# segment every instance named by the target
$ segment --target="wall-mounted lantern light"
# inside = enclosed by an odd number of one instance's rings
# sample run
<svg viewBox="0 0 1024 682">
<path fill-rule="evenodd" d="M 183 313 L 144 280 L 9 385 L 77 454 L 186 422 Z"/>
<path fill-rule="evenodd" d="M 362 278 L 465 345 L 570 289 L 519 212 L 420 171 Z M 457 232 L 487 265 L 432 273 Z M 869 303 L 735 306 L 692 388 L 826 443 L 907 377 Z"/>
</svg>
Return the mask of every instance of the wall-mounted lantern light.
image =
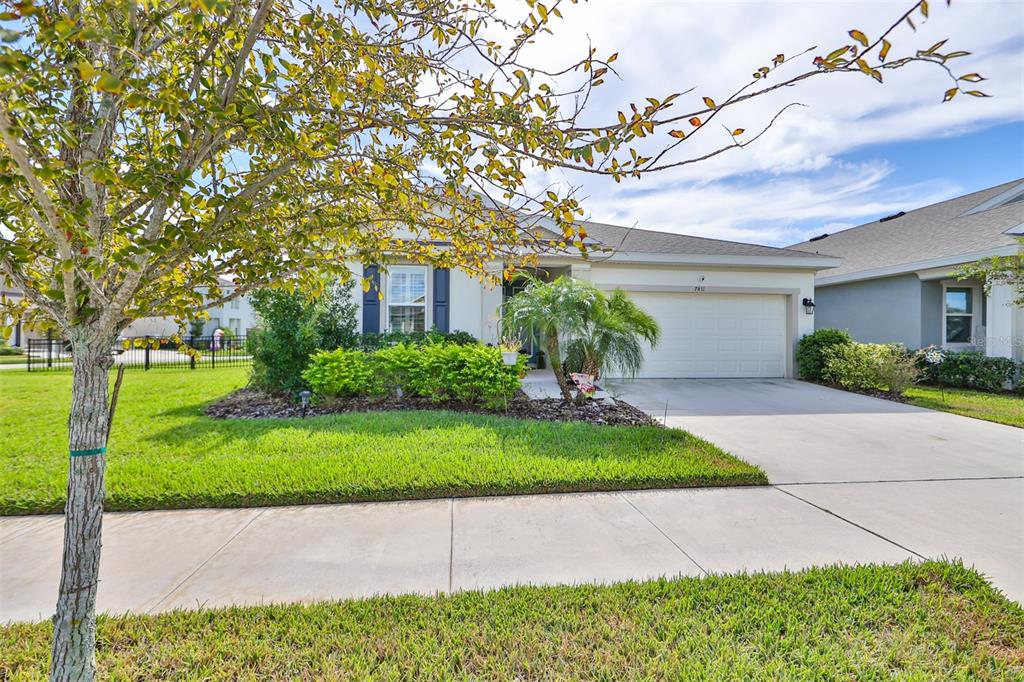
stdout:
<svg viewBox="0 0 1024 682">
<path fill-rule="evenodd" d="M 803 298 L 802 303 L 804 310 L 807 315 L 813 315 L 814 313 L 815 305 L 814 301 L 810 298 Z"/>
</svg>

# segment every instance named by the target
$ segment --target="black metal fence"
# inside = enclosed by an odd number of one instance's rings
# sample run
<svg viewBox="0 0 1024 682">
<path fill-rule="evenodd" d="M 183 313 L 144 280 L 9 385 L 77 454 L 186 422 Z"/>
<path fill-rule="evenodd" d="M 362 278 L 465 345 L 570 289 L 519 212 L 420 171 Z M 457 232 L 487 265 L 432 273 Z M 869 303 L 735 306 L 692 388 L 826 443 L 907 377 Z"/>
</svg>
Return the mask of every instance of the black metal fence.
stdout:
<svg viewBox="0 0 1024 682">
<path fill-rule="evenodd" d="M 251 366 L 252 359 L 246 336 L 197 337 L 187 337 L 183 339 L 187 346 L 198 351 L 194 355 L 180 350 L 178 344 L 166 338 L 154 337 L 135 337 L 119 339 L 111 349 L 115 367 L 121 365 L 127 368 L 154 369 L 191 369 L 246 366 Z M 71 344 L 65 340 L 53 338 L 28 339 L 26 359 L 27 368 L 29 372 L 72 369 L 72 353 Z"/>
</svg>

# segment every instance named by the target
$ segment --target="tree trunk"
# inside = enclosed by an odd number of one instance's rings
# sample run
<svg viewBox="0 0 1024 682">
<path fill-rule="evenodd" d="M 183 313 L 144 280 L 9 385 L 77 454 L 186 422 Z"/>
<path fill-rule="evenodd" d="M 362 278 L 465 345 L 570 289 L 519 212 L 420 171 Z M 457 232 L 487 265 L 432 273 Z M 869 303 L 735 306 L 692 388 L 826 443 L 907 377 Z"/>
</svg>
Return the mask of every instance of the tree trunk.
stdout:
<svg viewBox="0 0 1024 682">
<path fill-rule="evenodd" d="M 96 673 L 95 654 L 96 632 L 95 606 L 100 558 L 103 503 L 105 492 L 105 450 L 108 427 L 108 371 L 111 364 L 111 341 L 77 330 L 72 335 L 73 368 L 72 405 L 68 423 L 70 458 L 66 504 L 62 575 L 55 617 L 50 676 L 51 681 L 94 680 Z"/>
<path fill-rule="evenodd" d="M 551 366 L 564 400 L 568 401 L 572 401 L 572 394 L 569 382 L 564 373 L 560 353 L 559 343 L 557 332 L 553 331 L 545 336 L 546 348 L 551 362 Z"/>
</svg>

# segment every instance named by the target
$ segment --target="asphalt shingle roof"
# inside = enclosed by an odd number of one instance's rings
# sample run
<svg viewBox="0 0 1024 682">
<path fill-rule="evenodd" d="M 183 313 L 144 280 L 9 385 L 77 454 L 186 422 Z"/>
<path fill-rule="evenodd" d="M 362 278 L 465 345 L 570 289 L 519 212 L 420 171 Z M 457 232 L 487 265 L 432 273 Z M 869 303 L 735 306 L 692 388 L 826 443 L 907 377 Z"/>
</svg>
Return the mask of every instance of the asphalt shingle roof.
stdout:
<svg viewBox="0 0 1024 682">
<path fill-rule="evenodd" d="M 704 255 L 767 256 L 804 258 L 818 255 L 797 250 L 699 237 L 681 234 L 626 227 L 586 221 L 584 225 L 589 237 L 604 247 L 620 252 L 633 253 L 662 253 Z"/>
<path fill-rule="evenodd" d="M 789 248 L 825 255 L 842 257 L 843 261 L 839 267 L 822 271 L 819 277 L 831 277 L 949 257 L 992 249 L 1015 243 L 1015 235 L 1006 232 L 1024 224 L 1024 202 L 1020 201 L 973 213 L 967 213 L 988 201 L 1019 186 L 1024 190 L 1024 179 L 1018 179 L 1011 182 L 906 212 L 903 216 L 883 221 L 876 221 L 835 233 L 824 238 L 793 245 Z"/>
</svg>

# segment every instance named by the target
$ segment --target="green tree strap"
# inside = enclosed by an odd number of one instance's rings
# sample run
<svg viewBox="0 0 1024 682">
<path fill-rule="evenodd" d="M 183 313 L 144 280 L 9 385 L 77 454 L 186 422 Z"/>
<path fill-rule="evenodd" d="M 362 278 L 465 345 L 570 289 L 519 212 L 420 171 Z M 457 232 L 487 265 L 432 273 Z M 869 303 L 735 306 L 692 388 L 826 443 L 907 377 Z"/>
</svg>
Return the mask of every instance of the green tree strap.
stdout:
<svg viewBox="0 0 1024 682">
<path fill-rule="evenodd" d="M 97 448 L 88 449 L 82 450 L 70 450 L 70 457 L 80 457 L 98 455 L 105 453 L 106 449 L 105 447 L 99 447 Z"/>
</svg>

